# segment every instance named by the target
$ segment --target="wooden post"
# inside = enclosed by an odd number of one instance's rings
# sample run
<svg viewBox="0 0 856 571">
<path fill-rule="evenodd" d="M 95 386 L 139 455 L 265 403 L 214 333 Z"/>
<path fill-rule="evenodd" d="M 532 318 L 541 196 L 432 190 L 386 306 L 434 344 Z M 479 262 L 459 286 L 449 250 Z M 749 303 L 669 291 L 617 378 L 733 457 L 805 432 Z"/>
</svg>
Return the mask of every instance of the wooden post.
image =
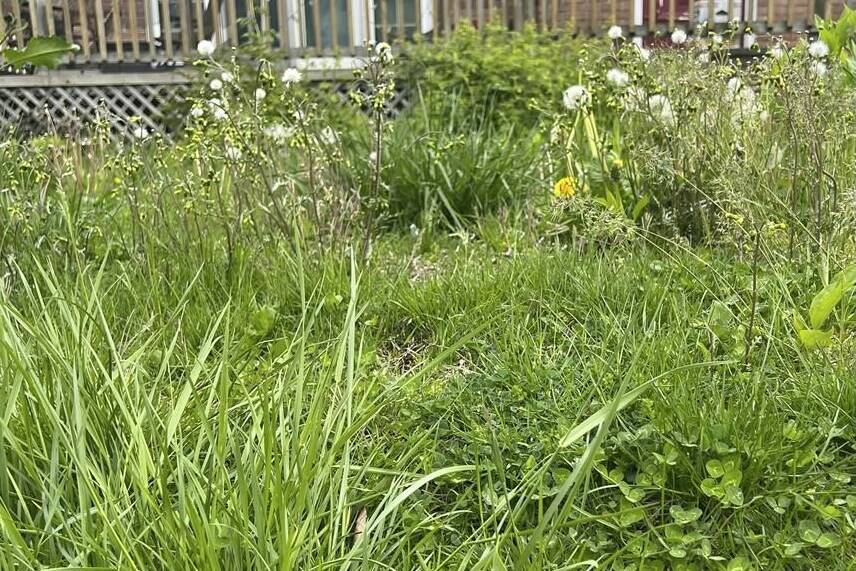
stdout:
<svg viewBox="0 0 856 571">
<path fill-rule="evenodd" d="M 447 37 L 450 35 L 451 31 L 451 17 L 450 19 L 452 2 L 456 0 L 444 0 L 443 22 L 444 30 L 444 36 Z"/>
<path fill-rule="evenodd" d="M 404 4 L 403 0 L 396 0 L 396 37 L 399 41 L 403 41 L 405 37 L 404 20 Z"/>
<path fill-rule="evenodd" d="M 571 20 L 573 31 L 575 34 L 579 29 L 577 23 L 577 0 L 570 0 L 571 4 L 570 20 Z"/>
<path fill-rule="evenodd" d="M 212 19 L 214 35 L 214 42 L 215 46 L 220 46 L 223 40 L 221 32 L 220 11 L 220 4 L 219 0 L 211 0 Z"/>
<path fill-rule="evenodd" d="M 164 42 L 165 50 L 165 54 L 168 59 L 173 59 L 174 55 L 172 37 L 172 33 L 169 8 L 169 0 L 161 0 L 161 20 L 160 25 L 162 38 Z M 98 3 L 100 0 L 96 0 Z"/>
<path fill-rule="evenodd" d="M 321 19 L 320 4 L 320 0 L 312 0 L 313 16 L 313 28 L 315 48 L 316 54 L 320 55 L 322 51 Z M 234 2 L 234 0 L 229 1 Z"/>
<path fill-rule="evenodd" d="M 180 53 L 185 57 L 189 56 L 191 48 L 190 18 L 188 4 L 188 0 L 178 0 L 179 4 L 179 14 L 181 31 L 180 35 L 181 43 Z"/>
<path fill-rule="evenodd" d="M 15 27 L 16 42 L 19 49 L 23 48 L 24 44 L 23 39 L 23 33 L 20 0 L 12 0 L 12 5 Z"/>
<path fill-rule="evenodd" d="M 33 37 L 42 35 L 40 30 L 39 13 L 38 7 L 37 3 L 30 1 L 29 4 L 30 25 Z"/>
<path fill-rule="evenodd" d="M 656 32 L 657 17 L 656 8 L 656 0 L 649 0 L 648 8 L 648 20 L 647 33 L 652 34 Z M 711 4 L 713 3 L 711 0 Z"/>
<path fill-rule="evenodd" d="M 414 39 L 422 34 L 422 12 L 421 0 L 414 0 L 415 29 L 413 36 Z"/>
<path fill-rule="evenodd" d="M 100 57 L 102 61 L 107 60 L 106 26 L 105 21 L 102 0 L 95 0 L 95 10 L 98 44 Z"/>
<path fill-rule="evenodd" d="M 674 30 L 676 21 L 676 0 L 669 0 L 668 9 L 668 21 L 669 31 Z M 730 4 L 733 0 L 728 0 Z"/>
<path fill-rule="evenodd" d="M 137 14 L 137 4 L 131 2 L 129 12 L 129 24 L 131 39 L 131 46 L 133 58 L 136 61 L 140 60 L 140 53 L 139 36 Z"/>
<path fill-rule="evenodd" d="M 330 11 L 330 22 L 331 44 L 333 52 L 336 53 L 338 49 L 338 21 L 336 13 L 337 12 L 337 8 L 336 4 L 338 0 L 328 0 L 328 4 Z"/>
<path fill-rule="evenodd" d="M 386 42 L 388 38 L 387 37 L 388 16 L 387 15 L 387 2 L 390 0 L 380 0 L 381 25 L 380 33 L 381 41 Z"/>
<path fill-rule="evenodd" d="M 795 5 L 794 0 L 788 0 L 787 5 L 787 11 L 786 22 L 789 29 L 793 29 L 795 21 Z"/>
<path fill-rule="evenodd" d="M 279 31 L 279 40 L 280 48 L 285 49 L 289 49 L 288 36 L 288 17 L 286 7 L 287 0 L 277 0 L 277 8 Z"/>
<path fill-rule="evenodd" d="M 54 18 L 53 4 L 52 0 L 45 0 L 46 25 L 47 29 L 47 33 L 50 37 L 56 35 L 56 30 Z"/>
<path fill-rule="evenodd" d="M 112 14 L 113 32 L 116 54 L 119 61 L 124 60 L 124 50 L 122 34 L 121 15 L 119 0 L 112 0 Z"/>
<path fill-rule="evenodd" d="M 716 4 L 715 0 L 708 0 L 708 16 L 707 20 L 709 29 L 713 29 L 715 22 L 715 4 Z"/>
<path fill-rule="evenodd" d="M 688 7 L 688 12 L 687 33 L 691 35 L 694 33 L 695 11 L 695 0 L 689 0 Z"/>
<path fill-rule="evenodd" d="M 226 0 L 227 2 L 226 6 L 227 12 L 229 45 L 236 46 L 239 44 L 237 21 L 237 12 L 235 0 Z"/>
</svg>

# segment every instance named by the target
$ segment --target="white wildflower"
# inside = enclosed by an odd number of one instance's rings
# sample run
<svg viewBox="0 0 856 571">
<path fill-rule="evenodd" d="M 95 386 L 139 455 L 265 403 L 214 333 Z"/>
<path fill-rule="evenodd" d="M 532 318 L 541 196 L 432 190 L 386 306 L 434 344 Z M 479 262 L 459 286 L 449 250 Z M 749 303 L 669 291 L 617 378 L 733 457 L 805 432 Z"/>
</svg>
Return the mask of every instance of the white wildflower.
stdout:
<svg viewBox="0 0 856 571">
<path fill-rule="evenodd" d="M 149 136 L 149 132 L 145 127 L 141 125 L 137 125 L 132 131 L 134 138 L 138 140 L 146 140 Z"/>
<path fill-rule="evenodd" d="M 679 28 L 674 30 L 671 36 L 671 42 L 675 45 L 682 45 L 686 43 L 688 39 L 687 33 L 683 29 Z"/>
<path fill-rule="evenodd" d="M 225 156 L 228 160 L 233 161 L 237 161 L 241 159 L 242 155 L 242 151 L 237 147 L 230 144 L 227 144 L 225 148 Z"/>
<path fill-rule="evenodd" d="M 623 38 L 623 32 L 622 27 L 617 25 L 613 25 L 608 29 L 607 34 L 608 38 L 614 41 Z"/>
<path fill-rule="evenodd" d="M 785 50 L 782 45 L 777 45 L 772 48 L 768 50 L 768 54 L 775 59 L 781 59 L 785 54 Z"/>
<path fill-rule="evenodd" d="M 375 52 L 380 60 L 384 62 L 390 61 L 392 58 L 392 49 L 389 43 L 383 42 L 379 42 L 375 47 Z"/>
<path fill-rule="evenodd" d="M 665 95 L 659 94 L 655 94 L 648 99 L 648 108 L 653 117 L 663 123 L 671 125 L 675 122 L 675 115 L 670 101 Z"/>
<path fill-rule="evenodd" d="M 816 40 L 810 44 L 808 48 L 808 52 L 813 58 L 820 59 L 824 58 L 829 55 L 829 48 L 827 44 L 821 40 Z"/>
<path fill-rule="evenodd" d="M 637 51 L 639 56 L 642 61 L 647 62 L 651 59 L 651 51 L 648 49 L 637 45 Z"/>
<path fill-rule="evenodd" d="M 377 159 L 378 156 L 376 151 L 372 151 L 369 155 L 369 162 L 372 164 L 376 163 Z"/>
<path fill-rule="evenodd" d="M 754 48 L 757 44 L 757 37 L 752 33 L 748 33 L 744 35 L 744 45 L 748 48 Z"/>
<path fill-rule="evenodd" d="M 267 92 L 262 88 L 257 88 L 254 93 L 255 101 L 259 102 L 263 101 L 266 97 L 267 96 Z"/>
<path fill-rule="evenodd" d="M 334 145 L 337 141 L 337 134 L 335 130 L 328 126 L 323 129 L 319 134 L 319 138 L 321 142 L 327 145 Z"/>
<path fill-rule="evenodd" d="M 709 52 L 704 52 L 700 53 L 697 59 L 699 63 L 705 64 L 710 62 L 710 56 Z"/>
<path fill-rule="evenodd" d="M 606 75 L 606 78 L 608 82 L 618 87 L 622 87 L 629 82 L 629 77 L 627 73 L 622 70 L 617 68 L 613 68 L 608 71 Z"/>
<path fill-rule="evenodd" d="M 644 108 L 648 98 L 647 92 L 643 88 L 636 86 L 632 86 L 626 91 L 625 109 L 638 111 Z"/>
<path fill-rule="evenodd" d="M 724 41 L 724 37 L 720 34 L 714 34 L 711 38 L 712 43 L 715 45 L 721 45 Z"/>
<path fill-rule="evenodd" d="M 740 78 L 735 76 L 729 79 L 727 83 L 727 87 L 728 91 L 732 96 L 737 94 L 741 90 L 743 86 L 742 82 Z"/>
<path fill-rule="evenodd" d="M 211 41 L 207 40 L 203 40 L 198 43 L 197 47 L 197 51 L 201 56 L 205 57 L 209 57 L 214 54 L 215 48 L 215 44 Z"/>
<path fill-rule="evenodd" d="M 587 89 L 581 85 L 573 85 L 566 89 L 563 94 L 563 104 L 566 109 L 573 111 L 585 106 L 590 102 L 590 95 Z"/>
<path fill-rule="evenodd" d="M 204 114 L 204 110 L 202 107 L 198 106 L 193 106 L 190 111 L 190 115 L 194 118 L 201 118 Z"/>
<path fill-rule="evenodd" d="M 235 79 L 233 74 L 231 72 L 225 71 L 221 74 L 221 79 L 223 83 L 232 83 Z"/>
<path fill-rule="evenodd" d="M 294 134 L 294 130 L 280 123 L 275 123 L 265 128 L 264 132 L 266 136 L 275 142 L 282 143 L 291 138 Z"/>
<path fill-rule="evenodd" d="M 286 69 L 283 73 L 281 78 L 282 82 L 288 85 L 301 82 L 303 78 L 302 73 L 296 68 L 291 67 Z"/>
<path fill-rule="evenodd" d="M 828 72 L 828 67 L 824 62 L 820 61 L 816 61 L 811 63 L 811 70 L 813 74 L 817 77 L 824 77 Z"/>
<path fill-rule="evenodd" d="M 214 91 L 218 91 L 222 89 L 223 88 L 223 84 L 221 80 L 216 78 L 215 78 L 210 81 L 209 85 L 210 89 Z"/>
</svg>

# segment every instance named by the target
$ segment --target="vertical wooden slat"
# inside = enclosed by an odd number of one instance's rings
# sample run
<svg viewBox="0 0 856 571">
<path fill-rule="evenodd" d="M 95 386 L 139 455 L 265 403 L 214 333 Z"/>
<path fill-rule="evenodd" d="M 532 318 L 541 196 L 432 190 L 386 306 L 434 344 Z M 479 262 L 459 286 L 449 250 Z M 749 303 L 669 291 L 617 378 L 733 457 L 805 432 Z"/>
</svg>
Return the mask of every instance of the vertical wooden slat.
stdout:
<svg viewBox="0 0 856 571">
<path fill-rule="evenodd" d="M 708 0 L 708 14 L 707 16 L 708 28 L 713 29 L 715 22 L 715 7 L 716 3 L 715 0 Z"/>
<path fill-rule="evenodd" d="M 259 16 L 260 22 L 260 28 L 263 35 L 267 36 L 267 33 L 270 29 L 270 19 L 269 0 L 260 0 L 260 12 Z"/>
<path fill-rule="evenodd" d="M 472 23 L 473 18 L 472 9 L 472 5 L 471 0 L 463 0 L 465 3 L 465 13 L 468 23 Z"/>
<path fill-rule="evenodd" d="M 439 10 L 439 0 L 431 0 L 431 28 L 433 36 L 436 39 L 438 36 L 441 28 L 438 24 Z"/>
<path fill-rule="evenodd" d="M 629 3 L 630 12 L 630 16 L 629 29 L 634 31 L 635 35 L 635 31 L 637 16 L 637 9 L 635 0 L 627 0 Z"/>
<path fill-rule="evenodd" d="M 4 3 L 0 0 L 0 53 L 3 49 L 5 47 L 6 29 L 4 9 Z M 2 62 L 1 58 L 0 62 Z"/>
<path fill-rule="evenodd" d="M 144 14 L 145 36 L 148 47 L 149 55 L 150 59 L 154 60 L 156 56 L 154 41 L 153 15 L 151 10 L 151 6 L 149 0 L 139 0 L 142 2 L 144 10 Z"/>
<path fill-rule="evenodd" d="M 330 11 L 330 21 L 331 43 L 334 54 L 338 49 L 338 24 L 336 0 L 328 0 L 328 7 Z"/>
<path fill-rule="evenodd" d="M 381 12 L 380 33 L 381 41 L 386 42 L 388 38 L 387 37 L 388 16 L 387 15 L 387 2 L 390 0 L 380 0 L 380 14 Z"/>
<path fill-rule="evenodd" d="M 239 43 L 237 23 L 237 12 L 235 0 L 226 0 L 227 4 L 226 3 L 228 26 L 229 45 L 235 46 Z M 319 0 L 315 0 L 314 4 L 317 6 Z M 320 24 L 316 18 L 316 25 L 320 25 Z"/>
<path fill-rule="evenodd" d="M 195 17 L 196 37 L 196 41 L 197 43 L 205 39 L 204 30 L 204 20 L 203 11 L 202 0 L 194 0 Z"/>
<path fill-rule="evenodd" d="M 164 40 L 165 54 L 168 59 L 172 59 L 174 55 L 172 36 L 172 32 L 169 7 L 169 0 L 161 0 L 161 20 L 160 24 L 162 40 Z"/>
<path fill-rule="evenodd" d="M 348 53 L 354 55 L 355 55 L 354 36 L 354 31 L 353 27 L 354 19 L 352 16 L 352 7 L 351 0 L 345 0 L 346 16 Z"/>
<path fill-rule="evenodd" d="M 618 21 L 617 10 L 618 4 L 617 0 L 612 0 L 611 3 L 610 17 L 610 21 L 611 25 L 617 25 Z"/>
<path fill-rule="evenodd" d="M 277 0 L 277 10 L 279 30 L 278 30 L 280 49 L 289 49 L 288 38 L 288 18 L 286 10 L 286 0 Z M 199 3 L 201 0 L 197 0 Z"/>
<path fill-rule="evenodd" d="M 590 18 L 589 27 L 591 33 L 594 34 L 598 33 L 600 31 L 599 20 L 599 2 L 589 2 L 589 14 Z"/>
<path fill-rule="evenodd" d="M 99 53 L 102 61 L 107 60 L 106 28 L 103 7 L 103 0 L 95 0 L 95 12 Z"/>
<path fill-rule="evenodd" d="M 727 15 L 728 21 L 729 23 L 733 21 L 734 17 L 734 1 L 732 0 L 728 0 L 727 5 Z"/>
<path fill-rule="evenodd" d="M 121 14 L 119 4 L 119 0 L 112 0 L 112 13 L 111 17 L 113 25 L 113 34 L 116 52 L 117 57 L 120 61 L 124 59 L 124 50 L 122 34 L 122 29 Z"/>
<path fill-rule="evenodd" d="M 828 21 L 832 20 L 833 16 L 833 4 L 831 0 L 825 0 L 824 19 Z"/>
<path fill-rule="evenodd" d="M 676 18 L 676 0 L 669 0 L 668 9 L 668 22 L 669 30 L 673 30 L 675 28 Z M 730 5 L 733 0 L 728 0 Z"/>
<path fill-rule="evenodd" d="M 542 33 L 548 29 L 547 12 L 546 0 L 539 0 L 539 4 L 540 12 L 539 17 L 538 28 Z M 481 1 L 479 1 L 481 7 Z"/>
<path fill-rule="evenodd" d="M 795 4 L 794 0 L 788 0 L 787 5 L 787 11 L 786 15 L 787 19 L 786 21 L 789 28 L 792 28 L 795 22 Z"/>
<path fill-rule="evenodd" d="M 178 0 L 179 6 L 180 32 L 180 39 L 181 43 L 180 50 L 181 54 L 186 57 L 189 56 L 191 47 L 191 33 L 190 18 L 188 2 L 190 0 Z"/>
<path fill-rule="evenodd" d="M 647 30 L 648 34 L 653 34 L 656 30 L 656 0 L 649 0 L 648 7 L 648 15 Z M 710 3 L 713 4 L 713 2 Z"/>
<path fill-rule="evenodd" d="M 211 6 L 214 35 L 214 45 L 219 46 L 223 41 L 221 30 L 221 18 L 220 9 L 221 11 L 219 0 L 211 0 Z"/>
<path fill-rule="evenodd" d="M 30 28 L 33 36 L 38 36 L 42 35 L 40 30 L 39 13 L 38 4 L 33 1 L 29 1 L 30 23 Z"/>
<path fill-rule="evenodd" d="M 768 0 L 767 7 L 767 23 L 768 27 L 773 28 L 775 23 L 775 4 L 776 0 Z"/>
<path fill-rule="evenodd" d="M 404 4 L 403 0 L 395 0 L 396 4 L 396 39 L 403 40 L 405 36 L 404 23 Z"/>
<path fill-rule="evenodd" d="M 453 0 L 453 28 L 457 30 L 461 17 L 461 11 L 460 0 Z"/>
<path fill-rule="evenodd" d="M 18 49 L 23 48 L 24 43 L 23 40 L 23 33 L 20 0 L 12 0 L 12 12 L 13 14 L 15 27 L 14 32 Z"/>
<path fill-rule="evenodd" d="M 558 0 L 551 0 L 551 30 L 556 31 L 558 27 Z"/>
<path fill-rule="evenodd" d="M 137 15 L 137 3 L 131 3 L 128 13 L 129 13 L 129 27 L 132 55 L 134 60 L 139 60 L 140 58 L 139 33 Z"/>
<path fill-rule="evenodd" d="M 693 34 L 695 29 L 695 0 L 689 0 L 688 7 L 688 15 L 687 30 L 686 30 L 688 34 Z"/>
<path fill-rule="evenodd" d="M 448 37 L 451 32 L 451 8 L 453 0 L 444 0 L 443 21 L 444 32 L 444 36 Z"/>
<path fill-rule="evenodd" d="M 576 33 L 579 29 L 577 25 L 577 0 L 570 0 L 571 6 L 570 17 L 572 24 L 573 32 Z"/>
<path fill-rule="evenodd" d="M 320 0 L 312 0 L 313 18 L 313 28 L 315 48 L 317 54 L 320 54 L 323 48 L 322 44 L 321 23 Z M 234 2 L 234 0 L 229 0 L 230 2 Z"/>
<path fill-rule="evenodd" d="M 52 0 L 45 0 L 46 26 L 47 33 L 50 37 L 56 35 L 56 28 L 54 19 L 54 15 L 53 4 Z"/>
<path fill-rule="evenodd" d="M 507 0 L 500 0 L 501 4 L 501 14 L 502 25 L 505 29 L 509 29 L 510 18 L 508 10 Z"/>
</svg>

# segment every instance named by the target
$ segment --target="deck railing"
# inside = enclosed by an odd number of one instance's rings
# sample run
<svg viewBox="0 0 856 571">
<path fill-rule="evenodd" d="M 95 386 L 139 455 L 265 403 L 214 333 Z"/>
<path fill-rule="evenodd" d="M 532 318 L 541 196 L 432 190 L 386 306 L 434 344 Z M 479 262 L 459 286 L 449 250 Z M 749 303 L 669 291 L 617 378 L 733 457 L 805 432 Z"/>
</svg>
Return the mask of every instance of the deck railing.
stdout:
<svg viewBox="0 0 856 571">
<path fill-rule="evenodd" d="M 234 46 L 251 41 L 262 41 L 290 56 L 359 56 L 370 41 L 407 41 L 419 36 L 433 41 L 450 34 L 462 21 L 481 27 L 492 20 L 514 30 L 531 21 L 540 31 L 570 31 L 578 34 L 599 35 L 612 25 L 620 25 L 629 35 L 646 36 L 680 27 L 688 30 L 705 21 L 719 26 L 736 19 L 759 34 L 812 29 L 815 16 L 832 17 L 840 12 L 845 0 L 0 0 L 0 39 L 21 46 L 34 35 L 58 35 L 80 46 L 80 51 L 70 59 L 72 63 L 129 62 L 163 63 L 193 58 L 199 40 L 208 39 L 220 46 Z"/>
</svg>

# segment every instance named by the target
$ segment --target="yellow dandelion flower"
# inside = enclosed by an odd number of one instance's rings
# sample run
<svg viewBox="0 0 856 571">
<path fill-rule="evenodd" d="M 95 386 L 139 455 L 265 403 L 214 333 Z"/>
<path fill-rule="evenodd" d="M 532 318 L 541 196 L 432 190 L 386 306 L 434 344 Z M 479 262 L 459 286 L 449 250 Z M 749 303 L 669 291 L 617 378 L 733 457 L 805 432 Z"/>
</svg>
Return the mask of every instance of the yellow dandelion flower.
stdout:
<svg viewBox="0 0 856 571">
<path fill-rule="evenodd" d="M 554 196 L 558 198 L 569 198 L 574 196 L 578 189 L 578 184 L 575 178 L 569 176 L 561 179 L 555 183 L 553 190 Z"/>
<path fill-rule="evenodd" d="M 612 169 L 616 170 L 620 170 L 624 167 L 624 163 L 622 159 L 617 157 L 616 157 L 612 159 L 611 164 Z"/>
</svg>

